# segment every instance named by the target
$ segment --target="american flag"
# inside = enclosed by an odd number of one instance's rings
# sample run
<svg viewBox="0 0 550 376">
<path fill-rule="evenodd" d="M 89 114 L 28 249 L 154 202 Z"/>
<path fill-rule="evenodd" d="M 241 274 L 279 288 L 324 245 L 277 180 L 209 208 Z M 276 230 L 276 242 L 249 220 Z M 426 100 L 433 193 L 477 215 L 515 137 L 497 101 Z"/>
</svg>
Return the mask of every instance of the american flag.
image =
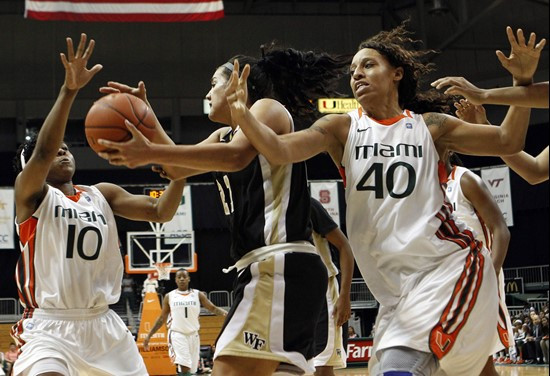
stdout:
<svg viewBox="0 0 550 376">
<path fill-rule="evenodd" d="M 25 0 L 25 17 L 43 21 L 56 20 L 94 22 L 171 22 L 204 21 L 215 20 L 224 17 L 223 0 Z"/>
</svg>

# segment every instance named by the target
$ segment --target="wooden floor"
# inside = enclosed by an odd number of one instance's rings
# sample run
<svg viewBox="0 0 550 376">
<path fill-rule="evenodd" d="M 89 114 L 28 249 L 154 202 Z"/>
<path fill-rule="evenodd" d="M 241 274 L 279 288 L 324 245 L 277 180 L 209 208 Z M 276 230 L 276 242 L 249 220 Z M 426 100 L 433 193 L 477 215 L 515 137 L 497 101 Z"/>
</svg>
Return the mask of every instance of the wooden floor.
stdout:
<svg viewBox="0 0 550 376">
<path fill-rule="evenodd" d="M 519 366 L 508 365 L 504 366 L 495 366 L 498 373 L 503 376 L 536 376 L 549 375 L 549 370 L 548 366 Z M 336 370 L 335 374 L 339 376 L 368 376 L 369 374 L 367 368 L 348 368 L 341 370 Z"/>
</svg>

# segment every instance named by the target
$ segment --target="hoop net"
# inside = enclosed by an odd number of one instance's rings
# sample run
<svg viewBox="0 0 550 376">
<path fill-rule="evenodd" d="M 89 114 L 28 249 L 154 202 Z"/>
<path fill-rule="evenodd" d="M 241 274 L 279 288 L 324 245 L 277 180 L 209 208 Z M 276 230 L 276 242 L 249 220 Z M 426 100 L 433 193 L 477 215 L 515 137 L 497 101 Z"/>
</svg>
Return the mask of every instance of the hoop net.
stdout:
<svg viewBox="0 0 550 376">
<path fill-rule="evenodd" d="M 157 271 L 158 275 L 158 280 L 169 280 L 170 278 L 170 270 L 172 266 L 172 263 L 161 262 L 159 263 L 155 263 L 154 266 Z"/>
</svg>

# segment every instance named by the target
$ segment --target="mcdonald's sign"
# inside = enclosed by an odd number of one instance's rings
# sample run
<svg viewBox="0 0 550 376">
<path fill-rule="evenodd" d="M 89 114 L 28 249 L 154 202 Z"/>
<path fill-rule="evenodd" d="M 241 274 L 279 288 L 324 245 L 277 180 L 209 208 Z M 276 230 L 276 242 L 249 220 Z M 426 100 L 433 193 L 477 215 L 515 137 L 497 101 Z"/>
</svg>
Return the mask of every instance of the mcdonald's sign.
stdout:
<svg viewBox="0 0 550 376">
<path fill-rule="evenodd" d="M 505 279 L 504 284 L 505 293 L 508 294 L 516 294 L 520 293 L 523 294 L 524 292 L 524 287 L 523 278 L 519 277 L 515 278 Z"/>
</svg>

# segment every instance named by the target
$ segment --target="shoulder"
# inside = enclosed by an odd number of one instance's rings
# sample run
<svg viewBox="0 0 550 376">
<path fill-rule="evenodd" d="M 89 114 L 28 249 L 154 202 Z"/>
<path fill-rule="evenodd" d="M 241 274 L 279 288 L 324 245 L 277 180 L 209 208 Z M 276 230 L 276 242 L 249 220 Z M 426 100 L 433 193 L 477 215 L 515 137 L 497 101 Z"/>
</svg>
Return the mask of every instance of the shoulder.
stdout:
<svg viewBox="0 0 550 376">
<path fill-rule="evenodd" d="M 281 103 L 276 100 L 268 98 L 262 98 L 254 103 L 250 109 L 250 112 L 261 122 L 273 129 L 277 134 L 288 133 L 292 130 L 291 120 L 291 116 L 289 112 Z"/>
</svg>

